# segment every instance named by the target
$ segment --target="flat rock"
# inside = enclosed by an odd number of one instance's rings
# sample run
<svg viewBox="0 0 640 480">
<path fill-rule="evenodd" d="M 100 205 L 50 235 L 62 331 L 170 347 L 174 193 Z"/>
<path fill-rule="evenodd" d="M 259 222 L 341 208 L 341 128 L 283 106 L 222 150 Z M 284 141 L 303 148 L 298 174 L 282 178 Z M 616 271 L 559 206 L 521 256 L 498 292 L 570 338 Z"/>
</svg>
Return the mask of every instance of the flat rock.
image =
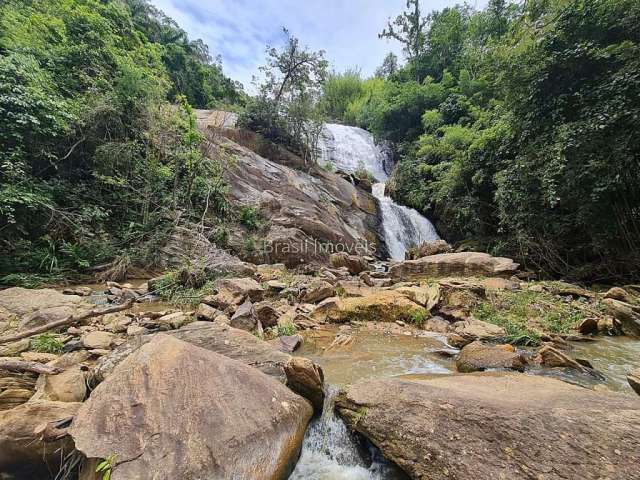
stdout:
<svg viewBox="0 0 640 480">
<path fill-rule="evenodd" d="M 116 455 L 111 480 L 130 480 L 136 478 L 178 479 L 217 478 L 247 478 L 262 480 L 286 478 L 298 457 L 305 430 L 313 411 L 310 403 L 267 375 L 245 364 L 163 334 L 158 334 L 118 365 L 110 376 L 93 391 L 90 399 L 81 406 L 70 430 L 77 449 L 89 459 L 98 459 Z"/>
<path fill-rule="evenodd" d="M 632 396 L 592 391 L 553 379 L 514 373 L 487 372 L 478 374 L 427 377 L 423 380 L 390 379 L 362 381 L 350 387 L 338 397 L 336 404 L 339 412 L 350 427 L 366 437 L 381 450 L 385 457 L 396 463 L 413 479 L 445 480 L 512 479 L 636 479 L 640 457 L 640 402 Z"/>
<path fill-rule="evenodd" d="M 304 287 L 300 295 L 300 301 L 304 303 L 316 303 L 331 297 L 335 296 L 335 287 L 327 281 L 321 280 L 315 280 Z"/>
<path fill-rule="evenodd" d="M 510 259 L 501 257 L 494 257 L 488 254 L 479 252 L 461 252 L 457 253 L 446 253 L 423 257 L 415 260 L 407 260 L 391 265 L 389 272 L 391 277 L 397 281 L 403 281 L 420 279 L 428 277 L 457 276 L 472 276 L 476 275 L 487 276 L 509 276 L 517 272 L 519 265 Z"/>
<path fill-rule="evenodd" d="M 504 338 L 507 334 L 504 328 L 496 325 L 473 318 L 457 322 L 453 324 L 452 329 L 457 334 L 474 339 L 489 340 Z"/>
</svg>

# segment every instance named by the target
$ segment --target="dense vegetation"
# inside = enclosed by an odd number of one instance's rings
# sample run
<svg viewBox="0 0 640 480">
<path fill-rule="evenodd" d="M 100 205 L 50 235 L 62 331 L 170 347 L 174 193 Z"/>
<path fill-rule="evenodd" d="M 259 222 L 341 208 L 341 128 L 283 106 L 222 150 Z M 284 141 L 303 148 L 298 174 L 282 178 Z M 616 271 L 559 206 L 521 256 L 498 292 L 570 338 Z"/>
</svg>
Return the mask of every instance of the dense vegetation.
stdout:
<svg viewBox="0 0 640 480">
<path fill-rule="evenodd" d="M 353 71 L 331 77 L 324 85 L 326 112 L 333 119 L 370 129 L 378 138 L 392 143 L 399 159 L 391 189 L 397 200 L 416 208 L 434 220 L 441 235 L 451 242 L 467 241 L 475 247 L 511 256 L 549 273 L 596 280 L 635 276 L 640 267 L 640 149 L 637 139 L 640 135 L 640 5 L 636 0 L 529 0 L 523 6 L 492 0 L 483 12 L 464 7 L 449 8 L 421 17 L 418 0 L 409 0 L 405 11 L 380 34 L 403 42 L 408 62 L 399 68 L 390 55 L 374 78 L 363 80 Z"/>
<path fill-rule="evenodd" d="M 223 210 L 224 202 L 219 166 L 203 157 L 192 106 L 212 108 L 244 102 L 242 88 L 224 76 L 201 41 L 189 41 L 185 32 L 144 0 L 7 0 L 0 3 L 0 211 L 0 275 L 6 283 L 29 280 L 21 272 L 40 274 L 33 282 L 83 270 L 107 261 L 121 273 L 134 263 L 151 264 L 157 259 L 153 249 L 176 216 L 200 218 L 206 204 Z"/>
<path fill-rule="evenodd" d="M 380 31 L 380 36 L 403 44 L 405 62 L 389 53 L 372 78 L 364 79 L 357 69 L 331 74 L 323 51 L 311 52 L 286 30 L 283 48 L 269 47 L 258 96 L 247 98 L 239 85 L 227 78 L 202 41 L 191 41 L 175 23 L 144 0 L 5 0 L 0 5 L 0 278 L 7 283 L 52 279 L 103 264 L 117 274 L 133 265 L 152 266 L 157 259 L 156 248 L 177 218 L 196 221 L 209 215 L 228 213 L 220 162 L 204 155 L 192 108 L 224 108 L 240 112 L 240 124 L 314 162 L 323 121 L 330 120 L 361 126 L 391 146 L 398 162 L 388 190 L 400 202 L 416 208 L 432 219 L 445 240 L 508 256 L 551 274 L 592 280 L 631 279 L 640 271 L 640 28 L 640 3 L 635 0 L 529 0 L 520 5 L 494 0 L 481 12 L 462 5 L 427 14 L 418 0 L 407 0 L 407 9 Z"/>
</svg>

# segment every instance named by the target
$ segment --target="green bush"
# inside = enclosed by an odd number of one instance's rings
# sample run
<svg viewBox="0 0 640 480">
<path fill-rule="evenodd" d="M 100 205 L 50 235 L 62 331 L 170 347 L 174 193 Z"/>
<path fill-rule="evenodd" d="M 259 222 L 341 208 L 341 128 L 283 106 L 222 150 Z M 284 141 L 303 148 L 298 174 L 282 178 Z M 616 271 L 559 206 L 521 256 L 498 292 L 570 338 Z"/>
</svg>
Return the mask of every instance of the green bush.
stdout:
<svg viewBox="0 0 640 480">
<path fill-rule="evenodd" d="M 41 353 L 46 353 L 57 354 L 61 353 L 63 348 L 64 348 L 64 344 L 53 335 L 48 333 L 43 334 L 39 335 L 32 339 L 30 344 L 30 348 L 35 351 Z"/>
</svg>

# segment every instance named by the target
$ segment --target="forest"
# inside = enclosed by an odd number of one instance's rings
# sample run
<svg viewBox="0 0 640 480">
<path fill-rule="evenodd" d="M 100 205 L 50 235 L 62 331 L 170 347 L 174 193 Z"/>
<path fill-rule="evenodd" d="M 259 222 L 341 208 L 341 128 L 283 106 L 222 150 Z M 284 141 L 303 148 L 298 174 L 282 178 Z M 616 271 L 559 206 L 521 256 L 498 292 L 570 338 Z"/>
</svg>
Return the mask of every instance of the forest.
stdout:
<svg viewBox="0 0 640 480">
<path fill-rule="evenodd" d="M 225 162 L 208 159 L 195 121 L 194 107 L 239 112 L 241 125 L 291 150 L 311 164 L 317 161 L 317 139 L 326 120 L 362 127 L 389 146 L 397 163 L 390 184 L 392 197 L 432 218 L 441 236 L 455 245 L 511 257 L 548 275 L 592 282 L 637 279 L 640 263 L 640 3 L 635 0 L 530 0 L 520 3 L 492 0 L 480 11 L 464 5 L 428 12 L 426 2 L 407 0 L 406 10 L 380 28 L 380 37 L 403 44 L 403 59 L 389 53 L 373 76 L 366 79 L 356 67 L 343 72 L 333 71 L 323 51 L 309 51 L 287 30 L 283 48 L 268 47 L 257 95 L 251 96 L 223 73 L 222 65 L 202 41 L 190 39 L 177 24 L 145 0 L 5 0 L 0 6 L 0 256 L 1 283 L 34 285 L 63 279 L 108 264 L 109 268 L 152 267 L 155 249 L 176 217 L 231 216 L 221 177 Z"/>
</svg>

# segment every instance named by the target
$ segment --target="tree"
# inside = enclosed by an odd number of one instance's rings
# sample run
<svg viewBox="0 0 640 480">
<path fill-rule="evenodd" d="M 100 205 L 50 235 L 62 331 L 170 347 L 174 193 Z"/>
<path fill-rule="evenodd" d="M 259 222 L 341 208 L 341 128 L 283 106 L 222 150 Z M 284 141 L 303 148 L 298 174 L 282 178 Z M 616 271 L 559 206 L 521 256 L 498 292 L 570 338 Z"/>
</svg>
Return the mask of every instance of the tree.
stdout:
<svg viewBox="0 0 640 480">
<path fill-rule="evenodd" d="M 376 77 L 384 79 L 388 79 L 395 74 L 398 69 L 398 58 L 393 52 L 389 52 L 385 57 L 381 66 L 376 69 L 375 74 Z"/>
<path fill-rule="evenodd" d="M 407 10 L 398 16 L 393 22 L 389 20 L 385 29 L 379 34 L 379 38 L 388 38 L 397 40 L 403 45 L 403 49 L 409 63 L 414 65 L 416 80 L 420 83 L 422 78 L 416 66 L 417 61 L 426 51 L 427 40 L 425 32 L 425 28 L 428 20 L 421 15 L 420 0 L 407 0 L 406 5 Z"/>
<path fill-rule="evenodd" d="M 267 47 L 267 64 L 259 69 L 266 75 L 266 81 L 262 88 L 263 94 L 273 95 L 276 108 L 284 95 L 291 92 L 295 93 L 301 89 L 316 88 L 323 82 L 327 74 L 328 63 L 324 58 L 324 51 L 313 52 L 301 47 L 297 38 L 291 35 L 287 28 L 282 28 L 286 38 L 286 43 L 283 49 L 279 50 L 274 47 Z"/>
</svg>

